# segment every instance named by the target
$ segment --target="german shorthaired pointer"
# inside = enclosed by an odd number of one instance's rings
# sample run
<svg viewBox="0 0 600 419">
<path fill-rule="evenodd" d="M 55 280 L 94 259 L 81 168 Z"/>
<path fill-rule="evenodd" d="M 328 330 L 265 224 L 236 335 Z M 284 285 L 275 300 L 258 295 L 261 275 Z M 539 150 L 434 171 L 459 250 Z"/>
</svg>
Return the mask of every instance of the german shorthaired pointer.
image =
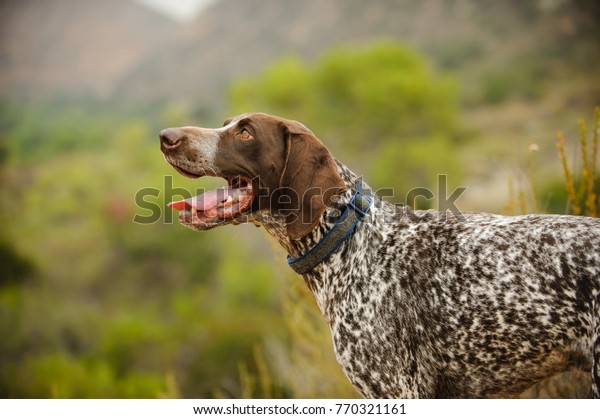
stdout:
<svg viewBox="0 0 600 419">
<path fill-rule="evenodd" d="M 180 173 L 189 177 L 214 176 L 226 178 L 229 187 L 168 204 L 180 212 L 180 223 L 194 230 L 205 230 L 227 224 L 252 223 L 262 226 L 288 251 L 290 265 L 303 276 L 331 328 L 336 356 L 348 378 L 364 397 L 385 398 L 512 397 L 552 374 L 575 368 L 591 372 L 591 395 L 600 398 L 600 220 L 585 217 L 542 215 L 508 217 L 474 212 L 457 217 L 431 211 L 416 211 L 381 200 L 349 169 L 334 159 L 326 147 L 303 124 L 264 114 L 246 114 L 227 120 L 221 129 L 189 127 L 164 129 L 160 134 L 161 148 L 167 161 Z"/>
</svg>

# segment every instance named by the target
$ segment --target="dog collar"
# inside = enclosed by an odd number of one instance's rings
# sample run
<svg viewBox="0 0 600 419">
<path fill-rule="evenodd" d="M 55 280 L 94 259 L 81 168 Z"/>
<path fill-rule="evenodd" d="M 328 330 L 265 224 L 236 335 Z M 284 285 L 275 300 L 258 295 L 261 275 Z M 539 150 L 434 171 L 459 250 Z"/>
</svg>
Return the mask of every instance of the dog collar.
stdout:
<svg viewBox="0 0 600 419">
<path fill-rule="evenodd" d="M 341 245 L 352 233 L 356 226 L 369 210 L 373 202 L 370 192 L 364 193 L 362 190 L 362 181 L 359 179 L 357 183 L 356 191 L 342 214 L 336 221 L 332 228 L 327 232 L 319 242 L 305 253 L 297 258 L 292 258 L 288 255 L 287 259 L 290 267 L 300 274 L 304 274 L 309 272 L 326 259 L 341 246 Z"/>
</svg>

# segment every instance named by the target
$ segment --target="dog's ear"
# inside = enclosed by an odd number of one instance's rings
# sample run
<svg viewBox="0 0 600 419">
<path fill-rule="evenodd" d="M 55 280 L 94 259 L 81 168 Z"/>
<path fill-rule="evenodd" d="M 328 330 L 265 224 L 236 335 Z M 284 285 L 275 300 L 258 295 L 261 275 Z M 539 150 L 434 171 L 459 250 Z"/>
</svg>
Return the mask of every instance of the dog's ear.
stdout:
<svg viewBox="0 0 600 419">
<path fill-rule="evenodd" d="M 280 179 L 280 189 L 283 195 L 279 199 L 287 200 L 286 205 L 288 209 L 286 216 L 287 230 L 288 236 L 294 240 L 301 238 L 312 230 L 335 195 L 341 193 L 344 189 L 344 184 L 337 170 L 337 166 L 330 152 L 312 132 L 303 125 L 295 121 L 284 121 L 285 155 L 284 166 Z"/>
</svg>

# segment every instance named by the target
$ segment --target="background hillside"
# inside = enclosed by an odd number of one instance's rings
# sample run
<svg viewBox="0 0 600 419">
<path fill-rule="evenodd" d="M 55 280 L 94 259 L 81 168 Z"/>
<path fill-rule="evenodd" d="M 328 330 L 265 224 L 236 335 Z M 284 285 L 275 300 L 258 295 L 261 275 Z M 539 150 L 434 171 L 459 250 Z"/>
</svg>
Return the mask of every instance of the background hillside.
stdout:
<svg viewBox="0 0 600 419">
<path fill-rule="evenodd" d="M 302 281 L 285 266 L 285 255 L 264 232 L 244 225 L 197 234 L 179 227 L 165 205 L 184 188 L 191 191 L 219 183 L 211 180 L 190 181 L 177 176 L 161 157 L 156 133 L 165 126 L 217 125 L 233 113 L 263 110 L 300 120 L 313 129 L 335 154 L 378 187 L 394 187 L 396 201 L 405 201 L 408 190 L 422 185 L 436 190 L 437 173 L 447 174 L 450 187 L 469 187 L 457 203 L 460 210 L 569 212 L 555 146 L 557 129 L 565 132 L 569 162 L 575 161 L 580 117 L 589 122 L 600 99 L 600 3 L 586 0 L 492 1 L 462 0 L 333 0 L 329 1 L 219 0 L 185 25 L 129 0 L 5 0 L 0 3 L 0 335 L 0 397 L 355 397 L 333 358 L 327 328 Z M 529 396 L 585 397 L 586 378 L 574 378 L 532 389 Z M 161 216 L 151 220 L 150 205 Z M 435 202 L 417 202 L 421 206 L 435 206 Z"/>
<path fill-rule="evenodd" d="M 439 68 L 450 70 L 459 76 L 467 100 L 474 101 L 487 94 L 493 100 L 506 93 L 490 92 L 489 78 L 507 78 L 508 90 L 531 96 L 539 95 L 542 86 L 566 75 L 582 77 L 594 75 L 598 64 L 599 6 L 584 0 L 566 1 L 554 0 L 534 2 L 507 1 L 503 2 L 462 0 L 450 1 L 374 0 L 367 6 L 359 0 L 334 0 L 324 4 L 316 0 L 298 2 L 270 0 L 222 0 L 213 5 L 194 21 L 186 25 L 178 24 L 133 2 L 112 0 L 106 2 L 57 0 L 7 0 L 0 5 L 2 68 L 1 92 L 3 96 L 41 100 L 58 96 L 73 95 L 136 105 L 174 101 L 195 105 L 209 111 L 214 110 L 214 102 L 224 105 L 227 86 L 232 79 L 255 74 L 281 55 L 294 55 L 313 62 L 330 48 L 340 44 L 358 45 L 382 39 L 395 39 L 421 52 Z M 592 102 L 598 94 L 598 86 L 572 86 L 569 90 L 582 102 Z"/>
<path fill-rule="evenodd" d="M 218 3 L 185 29 L 173 43 L 165 45 L 124 79 L 123 97 L 139 98 L 148 101 L 160 100 L 166 95 L 214 109 L 213 100 L 223 101 L 223 94 L 230 78 L 254 74 L 280 55 L 295 55 L 313 62 L 330 48 L 340 44 L 363 44 L 378 39 L 392 39 L 400 41 L 423 53 L 439 68 L 450 69 L 461 76 L 467 100 L 478 100 L 478 94 L 495 94 L 483 91 L 486 77 L 505 77 L 511 81 L 513 92 L 535 95 L 536 86 L 572 71 L 594 74 L 593 67 L 597 64 L 598 12 L 590 13 L 590 2 L 543 2 L 445 1 L 377 0 L 370 2 L 335 0 L 325 4 L 316 0 L 301 2 L 253 0 L 229 0 Z M 589 95 L 598 95 L 597 85 L 594 91 L 584 90 L 582 100 L 589 100 Z M 151 90 L 144 88 L 150 84 L 157 88 Z"/>
<path fill-rule="evenodd" d="M 7 0 L 0 3 L 0 53 L 2 57 L 0 64 L 0 94 L 3 99 L 22 99 L 37 101 L 59 98 L 105 100 L 114 96 L 118 81 L 135 68 L 149 55 L 154 54 L 159 45 L 173 42 L 172 38 L 179 26 L 170 20 L 129 1 L 110 0 L 101 2 L 86 0 L 81 1 L 61 0 Z"/>
</svg>

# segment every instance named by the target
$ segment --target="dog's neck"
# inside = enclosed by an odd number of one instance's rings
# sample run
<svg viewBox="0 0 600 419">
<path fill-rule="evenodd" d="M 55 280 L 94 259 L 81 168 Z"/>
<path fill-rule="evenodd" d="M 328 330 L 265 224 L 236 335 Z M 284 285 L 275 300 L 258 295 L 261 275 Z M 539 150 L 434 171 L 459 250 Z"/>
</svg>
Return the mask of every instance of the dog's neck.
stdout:
<svg viewBox="0 0 600 419">
<path fill-rule="evenodd" d="M 344 183 L 344 192 L 336 196 L 327 208 L 314 228 L 306 235 L 296 240 L 292 240 L 289 236 L 287 230 L 286 217 L 278 215 L 274 215 L 266 211 L 261 212 L 253 221 L 258 225 L 264 227 L 281 245 L 293 258 L 303 254 L 321 240 L 323 236 L 331 227 L 339 216 L 344 207 L 350 200 L 357 181 L 360 178 L 344 165 L 336 160 L 338 171 Z"/>
<path fill-rule="evenodd" d="M 340 282 L 349 286 L 355 280 L 351 277 L 347 278 L 331 275 L 335 271 L 339 271 L 340 266 L 353 262 L 344 259 L 341 255 L 347 246 L 353 246 L 356 241 L 356 235 L 367 235 L 369 246 L 377 246 L 387 229 L 384 220 L 393 218 L 396 214 L 396 209 L 393 205 L 382 200 L 373 193 L 374 202 L 366 216 L 358 224 L 353 234 L 325 261 L 303 276 L 308 286 L 313 293 L 322 312 L 326 318 L 330 318 L 331 301 L 333 289 L 339 287 Z M 333 226 L 350 201 L 356 189 L 357 181 L 360 177 L 343 164 L 336 160 L 338 171 L 345 185 L 344 191 L 335 197 L 323 214 L 315 227 L 306 235 L 297 240 L 292 240 L 288 235 L 284 216 L 275 216 L 265 211 L 261 213 L 253 220 L 257 225 L 262 226 L 276 239 L 293 259 L 303 254 L 316 245 Z M 363 182 L 363 189 L 370 189 L 369 185 Z M 343 272 L 353 272 L 350 268 Z"/>
</svg>

